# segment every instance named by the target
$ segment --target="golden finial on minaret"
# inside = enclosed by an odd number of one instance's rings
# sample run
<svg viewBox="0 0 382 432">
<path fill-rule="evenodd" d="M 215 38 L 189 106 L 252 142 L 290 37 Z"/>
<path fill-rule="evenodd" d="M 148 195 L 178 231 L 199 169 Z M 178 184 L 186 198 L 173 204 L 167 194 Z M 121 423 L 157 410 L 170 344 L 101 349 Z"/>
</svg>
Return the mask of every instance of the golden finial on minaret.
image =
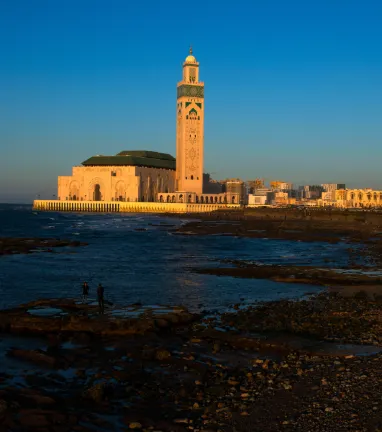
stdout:
<svg viewBox="0 0 382 432">
<path fill-rule="evenodd" d="M 192 45 L 190 45 L 189 54 L 192 55 L 193 54 Z"/>
</svg>

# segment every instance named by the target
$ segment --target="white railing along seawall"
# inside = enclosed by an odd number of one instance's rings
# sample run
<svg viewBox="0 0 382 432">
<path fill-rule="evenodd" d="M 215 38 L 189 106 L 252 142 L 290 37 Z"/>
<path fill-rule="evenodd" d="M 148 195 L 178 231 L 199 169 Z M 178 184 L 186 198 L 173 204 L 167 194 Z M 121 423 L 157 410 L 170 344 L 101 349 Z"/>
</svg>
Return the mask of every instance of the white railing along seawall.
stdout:
<svg viewBox="0 0 382 432">
<path fill-rule="evenodd" d="M 140 212 L 145 213 L 194 213 L 209 212 L 221 209 L 233 210 L 241 208 L 239 204 L 210 204 L 188 203 L 172 203 L 150 202 L 127 202 L 105 201 L 69 201 L 47 200 L 35 200 L 33 204 L 33 209 L 40 211 L 57 211 L 80 212 L 97 212 L 110 213 L 117 212 L 136 213 Z"/>
</svg>

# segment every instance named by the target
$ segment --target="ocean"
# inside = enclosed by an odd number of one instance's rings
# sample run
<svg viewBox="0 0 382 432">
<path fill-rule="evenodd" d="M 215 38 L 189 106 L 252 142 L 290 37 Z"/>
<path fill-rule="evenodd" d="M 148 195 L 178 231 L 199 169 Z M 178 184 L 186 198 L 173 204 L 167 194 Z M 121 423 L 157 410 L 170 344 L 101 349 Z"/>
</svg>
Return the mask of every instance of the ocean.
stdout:
<svg viewBox="0 0 382 432">
<path fill-rule="evenodd" d="M 238 302 L 248 303 L 286 298 L 297 298 L 320 289 L 315 286 L 274 282 L 268 280 L 219 277 L 194 273 L 193 268 L 203 266 L 217 266 L 220 259 L 244 259 L 266 264 L 280 264 L 328 266 L 327 260 L 335 260 L 336 266 L 347 265 L 347 244 L 307 243 L 294 241 L 240 238 L 224 236 L 186 236 L 174 234 L 174 227 L 187 222 L 187 218 L 179 218 L 137 214 L 110 214 L 33 212 L 31 206 L 21 205 L 0 205 L 0 237 L 46 237 L 78 240 L 87 242 L 89 246 L 56 248 L 54 253 L 38 253 L 0 256 L 0 309 L 7 308 L 40 298 L 80 297 L 82 281 L 87 281 L 90 286 L 90 297 L 94 296 L 98 283 L 104 284 L 106 300 L 122 305 L 140 302 L 144 304 L 184 305 L 192 311 L 212 310 L 221 311 Z"/>
</svg>

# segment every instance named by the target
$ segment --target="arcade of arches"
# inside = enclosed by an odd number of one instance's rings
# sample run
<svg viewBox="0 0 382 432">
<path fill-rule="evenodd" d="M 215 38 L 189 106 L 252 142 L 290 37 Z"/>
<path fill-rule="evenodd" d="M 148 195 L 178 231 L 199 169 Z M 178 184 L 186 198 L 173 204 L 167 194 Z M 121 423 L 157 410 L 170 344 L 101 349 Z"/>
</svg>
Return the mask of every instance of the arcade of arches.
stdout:
<svg viewBox="0 0 382 432">
<path fill-rule="evenodd" d="M 382 191 L 375 190 L 369 189 L 356 189 L 352 190 L 348 189 L 344 190 L 340 189 L 335 191 L 335 199 L 337 206 L 342 207 L 365 208 L 378 207 L 382 207 Z"/>
<path fill-rule="evenodd" d="M 211 194 L 207 194 L 185 193 L 178 192 L 174 193 L 157 193 L 157 202 L 168 203 L 182 203 L 205 204 L 240 204 L 240 200 L 243 198 L 237 193 L 229 193 Z"/>
</svg>

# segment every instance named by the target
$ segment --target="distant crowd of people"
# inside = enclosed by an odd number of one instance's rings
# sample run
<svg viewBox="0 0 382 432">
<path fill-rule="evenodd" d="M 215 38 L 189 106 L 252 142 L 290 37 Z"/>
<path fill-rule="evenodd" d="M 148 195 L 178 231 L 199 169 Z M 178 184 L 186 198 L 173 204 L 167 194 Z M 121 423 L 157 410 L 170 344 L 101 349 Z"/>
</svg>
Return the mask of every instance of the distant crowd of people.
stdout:
<svg viewBox="0 0 382 432">
<path fill-rule="evenodd" d="M 97 297 L 100 313 L 104 314 L 104 288 L 101 283 L 100 283 L 97 288 Z M 85 281 L 82 286 L 83 302 L 86 302 L 88 297 L 89 291 L 89 286 L 87 282 Z"/>
</svg>

